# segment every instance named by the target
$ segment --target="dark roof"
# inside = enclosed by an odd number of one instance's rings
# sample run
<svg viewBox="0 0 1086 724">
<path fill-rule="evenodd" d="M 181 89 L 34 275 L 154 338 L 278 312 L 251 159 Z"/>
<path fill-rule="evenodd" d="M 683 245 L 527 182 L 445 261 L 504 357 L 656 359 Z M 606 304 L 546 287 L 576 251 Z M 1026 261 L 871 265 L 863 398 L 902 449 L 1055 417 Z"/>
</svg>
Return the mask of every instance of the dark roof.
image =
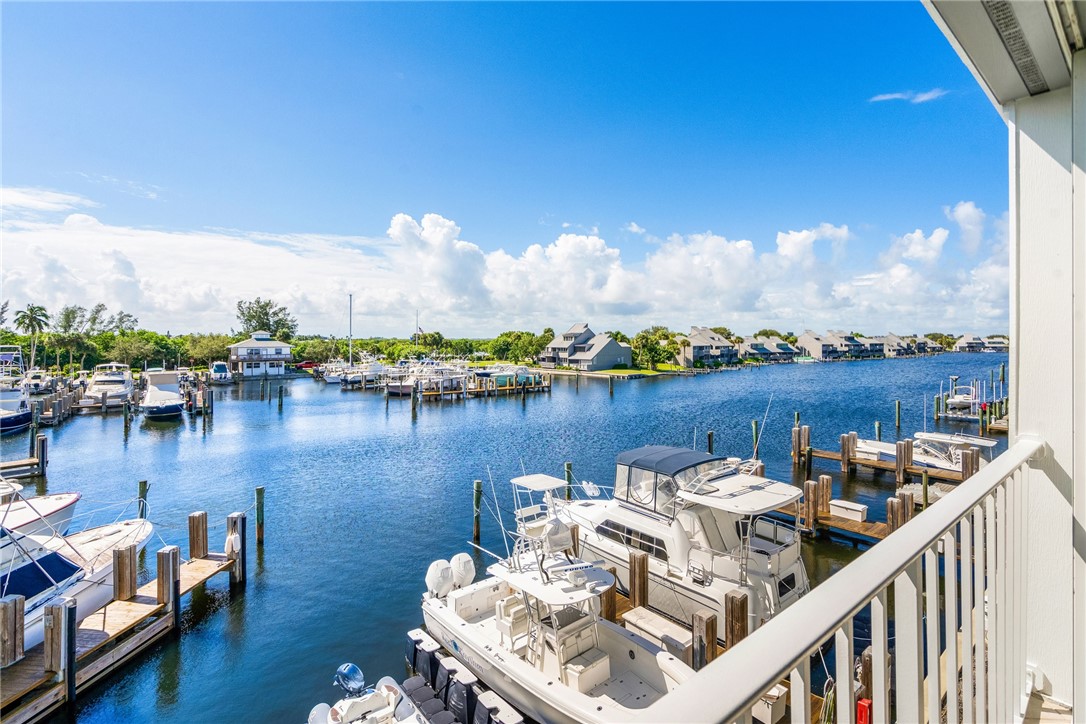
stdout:
<svg viewBox="0 0 1086 724">
<path fill-rule="evenodd" d="M 655 445 L 643 447 L 620 453 L 615 460 L 617 464 L 648 470 L 667 475 L 674 475 L 678 472 L 692 466 L 715 460 L 725 460 L 724 457 L 685 448 Z"/>
</svg>

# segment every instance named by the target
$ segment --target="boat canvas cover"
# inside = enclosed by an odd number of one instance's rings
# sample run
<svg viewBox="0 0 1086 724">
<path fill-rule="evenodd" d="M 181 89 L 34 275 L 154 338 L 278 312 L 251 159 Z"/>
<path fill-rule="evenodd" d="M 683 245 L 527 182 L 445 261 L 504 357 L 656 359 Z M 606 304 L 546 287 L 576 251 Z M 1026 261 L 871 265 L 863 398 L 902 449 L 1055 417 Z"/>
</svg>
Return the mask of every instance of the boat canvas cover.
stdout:
<svg viewBox="0 0 1086 724">
<path fill-rule="evenodd" d="M 685 490 L 678 491 L 677 496 L 686 501 L 740 515 L 755 515 L 769 512 L 798 501 L 802 496 L 802 492 L 794 486 L 762 477 L 744 474 L 739 474 L 724 478 L 713 480 L 711 485 L 716 491 L 709 493 L 696 493 Z"/>
<path fill-rule="evenodd" d="M 49 590 L 82 571 L 82 568 L 54 551 L 16 568 L 0 578 L 0 596 L 20 595 L 29 601 L 43 592 Z"/>
<path fill-rule="evenodd" d="M 687 468 L 713 461 L 727 461 L 724 457 L 685 448 L 655 445 L 643 447 L 621 453 L 616 457 L 616 463 L 639 469 L 648 470 L 661 474 L 671 476 Z"/>
<path fill-rule="evenodd" d="M 962 446 L 993 447 L 998 443 L 994 440 L 958 433 L 954 434 L 930 432 L 919 432 L 914 435 L 914 439 L 934 442 L 938 442 Z"/>
<path fill-rule="evenodd" d="M 511 480 L 511 484 L 536 492 L 544 492 L 562 487 L 568 484 L 566 480 L 545 474 L 536 473 L 518 477 Z"/>
<path fill-rule="evenodd" d="M 496 579 L 504 581 L 515 591 L 520 591 L 550 607 L 563 607 L 581 604 L 596 597 L 615 584 L 615 578 L 610 573 L 595 566 L 575 559 L 571 562 L 563 556 L 548 555 L 541 564 L 532 553 L 526 553 L 521 558 L 521 570 L 511 567 L 509 560 L 490 565 L 486 571 Z M 582 573 L 582 583 L 576 584 L 570 581 L 566 574 L 570 570 L 576 570 Z M 541 568 L 547 572 L 548 576 L 544 576 Z"/>
</svg>

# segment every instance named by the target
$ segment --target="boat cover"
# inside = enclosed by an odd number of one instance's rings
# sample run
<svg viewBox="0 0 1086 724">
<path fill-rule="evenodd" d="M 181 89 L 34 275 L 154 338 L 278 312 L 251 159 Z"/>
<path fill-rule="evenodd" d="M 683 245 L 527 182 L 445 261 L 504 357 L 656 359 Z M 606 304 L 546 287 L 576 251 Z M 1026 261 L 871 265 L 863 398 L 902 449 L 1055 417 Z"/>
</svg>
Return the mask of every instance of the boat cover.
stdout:
<svg viewBox="0 0 1086 724">
<path fill-rule="evenodd" d="M 543 492 L 561 487 L 567 486 L 567 480 L 544 474 L 536 473 L 518 477 L 511 480 L 511 484 L 536 492 Z"/>
<path fill-rule="evenodd" d="M 673 476 L 682 470 L 711 461 L 726 461 L 725 457 L 715 455 L 686 448 L 654 445 L 639 448 L 621 453 L 616 458 L 616 464 L 647 470 L 666 475 Z"/>
<path fill-rule="evenodd" d="M 763 477 L 745 474 L 737 474 L 725 478 L 713 479 L 712 486 L 716 491 L 709 493 L 696 493 L 685 490 L 678 491 L 677 496 L 686 501 L 740 515 L 755 515 L 765 513 L 793 503 L 802 498 L 802 491 L 798 488 L 788 484 L 767 479 Z"/>
<path fill-rule="evenodd" d="M 0 596 L 21 595 L 28 600 L 81 572 L 82 568 L 54 551 L 34 560 L 34 562 L 26 562 L 0 578 Z"/>
</svg>

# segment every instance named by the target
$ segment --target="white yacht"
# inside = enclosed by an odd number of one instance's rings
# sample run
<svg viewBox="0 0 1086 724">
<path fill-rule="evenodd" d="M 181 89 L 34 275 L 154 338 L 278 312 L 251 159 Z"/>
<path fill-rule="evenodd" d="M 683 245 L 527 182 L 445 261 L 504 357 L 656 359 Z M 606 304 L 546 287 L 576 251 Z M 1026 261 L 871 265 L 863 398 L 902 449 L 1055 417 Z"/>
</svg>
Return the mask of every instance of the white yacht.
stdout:
<svg viewBox="0 0 1086 724">
<path fill-rule="evenodd" d="M 232 375 L 226 362 L 222 361 L 217 361 L 212 363 L 209 369 L 209 383 L 212 385 L 227 385 L 232 384 L 233 380 Z"/>
<path fill-rule="evenodd" d="M 180 418 L 184 409 L 184 399 L 180 396 L 178 375 L 176 371 L 149 370 L 144 373 L 147 381 L 147 387 L 141 402 L 141 408 L 144 415 L 148 420 L 167 420 Z"/>
<path fill-rule="evenodd" d="M 562 500 L 550 491 L 566 487 L 566 480 L 540 474 L 518 479 L 523 486 L 547 493 L 544 505 L 518 505 L 517 520 L 522 529 L 532 532 L 550 507 L 566 522 L 579 524 L 580 554 L 587 558 L 601 558 L 614 565 L 623 584 L 629 586 L 629 552 L 634 549 L 648 552 L 649 607 L 688 626 L 694 611 L 707 607 L 725 621 L 725 596 L 735 589 L 748 595 L 748 631 L 752 631 L 811 590 L 800 552 L 800 536 L 794 528 L 766 514 L 799 502 L 803 492 L 796 487 L 751 473 L 757 463 L 678 447 L 648 446 L 618 454 L 615 483 L 612 498 Z M 598 494 L 598 486 L 588 483 L 578 486 Z"/>
<path fill-rule="evenodd" d="M 421 604 L 426 630 L 477 678 L 530 719 L 542 722 L 619 722 L 666 696 L 673 695 L 695 672 L 679 658 L 638 635 L 600 617 L 600 594 L 615 584 L 614 577 L 602 569 L 567 555 L 572 543 L 569 529 L 558 519 L 550 519 L 539 536 L 517 535 L 512 554 L 487 568 L 488 576 L 472 584 L 475 572 L 471 557 L 461 552 L 450 561 L 434 561 L 426 575 L 427 591 Z"/>
<path fill-rule="evenodd" d="M 26 382 L 29 394 L 33 395 L 44 394 L 48 394 L 51 390 L 53 378 L 47 371 L 39 368 L 35 368 L 26 373 Z"/>
<path fill-rule="evenodd" d="M 77 493 L 58 493 L 26 498 L 22 494 L 23 486 L 12 481 L 0 479 L 0 527 L 24 535 L 49 535 L 55 532 L 62 535 L 66 533 L 81 495 Z M 0 561 L 6 560 L 5 555 L 12 550 L 12 541 L 6 537 L 0 540 Z"/>
<path fill-rule="evenodd" d="M 921 432 L 915 434 L 913 440 L 913 465 L 917 467 L 938 469 L 957 472 L 961 470 L 961 451 L 974 447 L 989 451 L 996 445 L 996 441 L 971 435 Z M 857 440 L 855 455 L 856 459 L 881 460 L 891 462 L 896 460 L 896 442 L 879 441 L 861 438 Z M 979 466 L 985 466 L 988 461 L 982 455 L 979 459 Z"/>
<path fill-rule="evenodd" d="M 60 597 L 73 597 L 77 602 L 76 620 L 81 620 L 108 603 L 113 598 L 113 551 L 134 543 L 139 550 L 145 547 L 153 531 L 150 521 L 136 519 L 106 525 L 65 536 L 27 536 L 0 528 L 0 537 L 11 541 L 13 548 L 0 573 L 0 596 L 21 595 L 25 597 L 24 644 L 26 651 L 42 642 L 44 637 L 44 611 L 47 604 Z"/>
<path fill-rule="evenodd" d="M 29 395 L 23 370 L 21 349 L 16 345 L 1 345 L 0 350 L 0 434 L 13 434 L 29 428 L 32 422 L 32 413 L 29 403 Z"/>
<path fill-rule="evenodd" d="M 86 388 L 83 399 L 83 404 L 98 404 L 101 400 L 103 394 L 106 394 L 106 407 L 118 407 L 131 398 L 134 390 L 134 384 L 129 365 L 113 362 L 96 365 Z"/>
<path fill-rule="evenodd" d="M 956 385 L 951 390 L 946 399 L 945 405 L 947 410 L 971 410 L 973 406 L 979 402 L 977 392 L 973 386 L 965 385 Z"/>
</svg>

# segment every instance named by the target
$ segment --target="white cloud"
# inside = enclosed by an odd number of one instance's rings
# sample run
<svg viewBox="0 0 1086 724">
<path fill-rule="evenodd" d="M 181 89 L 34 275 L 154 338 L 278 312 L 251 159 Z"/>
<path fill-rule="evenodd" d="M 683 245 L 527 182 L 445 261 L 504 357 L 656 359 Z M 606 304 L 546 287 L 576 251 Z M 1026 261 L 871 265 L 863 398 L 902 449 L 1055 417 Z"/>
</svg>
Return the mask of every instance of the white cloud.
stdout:
<svg viewBox="0 0 1086 724">
<path fill-rule="evenodd" d="M 890 248 L 881 258 L 884 266 L 891 266 L 900 259 L 918 261 L 927 264 L 931 264 L 938 260 L 942 253 L 943 247 L 948 237 L 949 233 L 947 229 L 940 227 L 932 231 L 931 235 L 925 235 L 921 229 L 917 229 L 900 237 L 895 237 Z"/>
<path fill-rule="evenodd" d="M 98 204 L 77 194 L 66 193 L 34 188 L 5 187 L 0 190 L 0 208 L 9 213 L 22 211 L 39 212 L 62 212 L 81 208 L 98 206 Z"/>
<path fill-rule="evenodd" d="M 944 212 L 947 218 L 957 223 L 960 231 L 962 247 L 970 255 L 974 254 L 979 250 L 982 241 L 986 216 L 984 212 L 971 201 L 961 201 L 952 208 L 948 206 L 944 207 Z"/>
<path fill-rule="evenodd" d="M 947 95 L 949 91 L 938 87 L 930 90 L 921 92 L 909 91 L 879 94 L 870 98 L 868 102 L 881 102 L 895 100 L 902 100 L 907 101 L 913 104 L 920 104 L 932 101 Z"/>
<path fill-rule="evenodd" d="M 635 222 L 631 221 L 625 226 L 625 230 L 635 234 L 643 234 L 647 231 Z"/>
<path fill-rule="evenodd" d="M 888 238 L 874 268 L 864 268 L 861 255 L 843 256 L 844 245 L 854 238 L 848 226 L 828 223 L 780 232 L 760 249 L 757 240 L 733 239 L 710 231 L 671 235 L 632 255 L 596 233 L 564 231 L 548 242 L 533 244 L 518 253 L 503 249 L 485 250 L 465 237 L 456 222 L 436 214 L 393 216 L 384 235 L 279 234 L 231 229 L 163 230 L 110 225 L 72 206 L 93 207 L 92 201 L 62 194 L 51 200 L 52 218 L 4 216 L 2 243 L 2 296 L 18 307 L 33 301 L 53 310 L 64 304 L 92 305 L 98 302 L 136 315 L 146 327 L 176 333 L 230 329 L 236 325 L 235 301 L 259 296 L 273 298 L 297 315 L 303 333 L 347 334 L 346 296 L 354 294 L 355 335 L 408 335 L 420 309 L 423 328 L 440 330 L 448 336 L 485 336 L 513 328 L 538 330 L 586 320 L 596 329 L 638 330 L 655 323 L 683 330 L 693 323 L 720 323 L 745 332 L 767 326 L 790 330 L 852 326 L 870 331 L 918 329 L 929 325 L 999 331 L 1006 329 L 1007 261 L 999 243 L 999 220 L 989 257 L 964 272 L 939 263 L 949 233 L 943 228 Z M 946 212 L 965 226 L 982 211 L 965 201 Z"/>
</svg>

